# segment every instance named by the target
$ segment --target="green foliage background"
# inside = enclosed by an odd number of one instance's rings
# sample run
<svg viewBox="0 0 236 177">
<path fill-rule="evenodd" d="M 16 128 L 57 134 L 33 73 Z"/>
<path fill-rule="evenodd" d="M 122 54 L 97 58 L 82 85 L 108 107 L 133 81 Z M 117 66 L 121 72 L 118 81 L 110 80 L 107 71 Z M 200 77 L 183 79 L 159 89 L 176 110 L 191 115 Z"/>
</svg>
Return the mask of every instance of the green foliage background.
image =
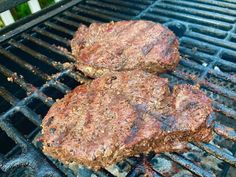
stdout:
<svg viewBox="0 0 236 177">
<path fill-rule="evenodd" d="M 11 8 L 11 12 L 15 20 L 17 20 L 26 16 L 30 14 L 31 14 L 30 8 L 29 7 L 27 3 L 23 3 L 21 4 L 16 7 L 12 9 Z M 54 0 L 39 0 L 39 3 L 41 8 L 45 8 L 45 7 L 49 6 L 49 5 L 54 3 Z M 4 25 L 4 24 L 1 19 L 0 17 L 0 27 L 1 29 Z"/>
</svg>

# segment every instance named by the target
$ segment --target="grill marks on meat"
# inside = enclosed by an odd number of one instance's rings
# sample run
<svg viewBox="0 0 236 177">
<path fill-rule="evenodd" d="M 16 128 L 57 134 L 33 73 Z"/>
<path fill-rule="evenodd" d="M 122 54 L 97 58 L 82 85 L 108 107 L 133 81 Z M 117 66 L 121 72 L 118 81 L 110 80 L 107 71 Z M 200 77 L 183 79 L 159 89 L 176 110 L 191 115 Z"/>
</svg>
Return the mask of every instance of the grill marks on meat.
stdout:
<svg viewBox="0 0 236 177">
<path fill-rule="evenodd" d="M 87 166 L 96 169 L 110 165 L 123 159 L 141 153 L 147 153 L 151 151 L 160 152 L 167 152 L 183 150 L 186 142 L 193 141 L 209 141 L 212 135 L 210 126 L 207 120 L 212 112 L 211 101 L 197 87 L 188 85 L 176 85 L 171 93 L 168 87 L 168 80 L 148 73 L 143 71 L 133 70 L 132 71 L 114 72 L 106 74 L 86 85 L 79 86 L 59 101 L 53 105 L 44 119 L 42 124 L 43 130 L 43 140 L 44 144 L 43 151 L 47 154 L 67 164 L 73 162 Z"/>
<path fill-rule="evenodd" d="M 157 73 L 161 73 L 173 70 L 179 62 L 178 41 L 173 32 L 159 24 L 149 21 L 140 20 L 138 21 L 123 21 L 100 24 L 98 23 L 93 23 L 88 27 L 81 25 L 75 35 L 71 42 L 72 53 L 77 60 L 77 68 L 90 77 L 98 77 L 109 71 L 118 71 L 140 69 L 150 72 Z"/>
<path fill-rule="evenodd" d="M 143 119 L 143 114 L 145 113 L 146 109 L 146 107 L 144 105 L 140 104 L 137 105 L 136 106 L 135 104 L 134 109 L 136 113 L 136 118 L 133 123 L 131 127 L 131 131 L 129 136 L 125 139 L 124 143 L 127 144 L 131 143 L 136 136 L 137 136 L 138 132 L 141 128 Z"/>
</svg>

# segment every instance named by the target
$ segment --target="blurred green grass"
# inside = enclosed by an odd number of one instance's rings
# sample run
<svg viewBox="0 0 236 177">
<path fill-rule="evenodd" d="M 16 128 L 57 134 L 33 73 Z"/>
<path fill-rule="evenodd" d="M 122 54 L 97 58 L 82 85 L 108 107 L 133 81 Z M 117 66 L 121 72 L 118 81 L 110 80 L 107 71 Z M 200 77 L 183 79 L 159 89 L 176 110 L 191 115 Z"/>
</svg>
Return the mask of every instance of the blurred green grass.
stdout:
<svg viewBox="0 0 236 177">
<path fill-rule="evenodd" d="M 31 14 L 30 8 L 29 7 L 26 1 L 25 3 L 23 3 L 14 8 L 11 9 L 11 12 L 15 20 L 18 20 L 22 18 Z M 41 8 L 44 8 L 54 3 L 54 0 L 38 0 Z M 0 17 L 0 28 L 4 27 L 4 23 L 2 21 Z"/>
<path fill-rule="evenodd" d="M 0 28 L 4 27 L 4 22 L 3 24 L 1 17 L 0 19 Z"/>
</svg>

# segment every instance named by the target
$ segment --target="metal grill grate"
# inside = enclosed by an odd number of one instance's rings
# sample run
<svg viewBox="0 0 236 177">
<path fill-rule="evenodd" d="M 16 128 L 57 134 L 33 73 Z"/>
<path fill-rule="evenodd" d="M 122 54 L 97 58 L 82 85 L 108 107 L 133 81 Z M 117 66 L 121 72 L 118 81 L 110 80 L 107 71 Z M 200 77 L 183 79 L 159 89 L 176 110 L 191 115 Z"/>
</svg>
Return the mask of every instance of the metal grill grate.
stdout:
<svg viewBox="0 0 236 177">
<path fill-rule="evenodd" d="M 214 129 L 216 138 L 209 144 L 202 143 L 196 144 L 190 144 L 190 151 L 182 154 L 168 153 L 152 156 L 150 162 L 156 171 L 156 176 L 170 176 L 175 173 L 191 175 L 190 173 L 200 176 L 214 176 L 214 172 L 218 176 L 226 176 L 232 167 L 236 167 L 236 158 L 234 157 L 236 149 L 236 125 L 235 121 L 236 117 L 236 51 L 236 2 L 229 0 L 220 1 L 206 0 L 197 0 L 193 1 L 181 0 L 133 0 L 129 1 L 121 0 L 112 1 L 106 0 L 89 0 L 85 1 L 71 1 L 65 4 L 60 8 L 52 10 L 33 21 L 20 26 L 15 30 L 9 32 L 0 37 L 0 76 L 1 80 L 0 95 L 0 110 L 1 114 L 0 121 L 0 167 L 4 172 L 17 167 L 30 167 L 37 176 L 43 176 L 47 175 L 58 176 L 68 175 L 73 176 L 72 172 L 60 164 L 42 154 L 40 148 L 32 143 L 35 136 L 40 130 L 40 126 L 42 119 L 55 100 L 86 80 L 80 73 L 75 73 L 66 63 L 75 61 L 71 56 L 59 50 L 56 46 L 61 46 L 70 51 L 69 41 L 80 24 L 89 24 L 96 21 L 103 22 L 126 19 L 146 19 L 162 23 L 174 31 L 180 37 L 180 48 L 182 59 L 175 72 L 161 75 L 170 79 L 171 84 L 182 83 L 199 84 L 202 90 L 206 92 L 208 96 L 212 98 L 217 117 Z M 128 171 L 127 176 L 137 176 L 143 172 L 139 166 L 139 159 L 132 158 L 117 164 L 119 170 Z M 106 170 L 101 170 L 95 174 L 101 176 L 114 176 Z M 85 169 L 86 174 L 93 173 Z M 196 151 L 201 158 L 196 157 Z M 169 165 L 176 168 L 169 169 Z M 33 27 L 26 31 L 29 26 Z M 208 167 L 207 163 L 212 163 Z"/>
</svg>

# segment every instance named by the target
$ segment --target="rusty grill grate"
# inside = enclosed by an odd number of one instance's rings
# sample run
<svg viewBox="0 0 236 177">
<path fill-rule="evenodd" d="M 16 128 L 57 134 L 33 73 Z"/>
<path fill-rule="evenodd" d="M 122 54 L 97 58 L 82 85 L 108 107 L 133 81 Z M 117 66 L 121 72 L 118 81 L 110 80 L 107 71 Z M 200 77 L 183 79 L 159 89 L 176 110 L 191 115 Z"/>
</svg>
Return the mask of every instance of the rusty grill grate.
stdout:
<svg viewBox="0 0 236 177">
<path fill-rule="evenodd" d="M 171 84 L 182 83 L 199 84 L 209 97 L 213 99 L 213 103 L 216 113 L 216 122 L 214 127 L 215 139 L 210 143 L 190 144 L 190 151 L 182 154 L 176 153 L 166 153 L 158 155 L 153 154 L 148 157 L 150 163 L 155 171 L 155 176 L 194 175 L 201 176 L 229 176 L 235 172 L 236 162 L 235 152 L 236 148 L 236 101 L 236 2 L 232 0 L 197 0 L 193 1 L 181 0 L 133 0 L 129 1 L 121 0 L 112 1 L 106 0 L 97 1 L 93 0 L 79 1 L 72 0 L 66 3 L 61 3 L 61 7 L 49 11 L 33 21 L 29 21 L 13 30 L 9 27 L 9 31 L 5 30 L 1 31 L 0 44 L 0 114 L 0 176 L 21 174 L 25 171 L 36 176 L 74 176 L 70 170 L 54 160 L 49 158 L 42 154 L 40 146 L 33 141 L 39 131 L 42 119 L 56 99 L 60 98 L 69 91 L 86 80 L 81 73 L 74 72 L 67 64 L 74 61 L 73 57 L 60 50 L 55 46 L 62 46 L 70 51 L 69 41 L 78 27 L 81 23 L 88 25 L 93 22 L 104 22 L 126 19 L 146 19 L 162 23 L 172 29 L 180 39 L 180 49 L 182 57 L 180 63 L 175 71 L 161 76 L 169 78 Z M 118 171 L 125 172 L 125 176 L 139 176 L 144 173 L 140 163 L 140 158 L 131 158 L 117 164 Z M 93 173 L 99 176 L 115 176 L 105 169 L 95 173 L 87 169 L 80 169 L 77 174 L 84 176 L 89 176 Z"/>
</svg>

